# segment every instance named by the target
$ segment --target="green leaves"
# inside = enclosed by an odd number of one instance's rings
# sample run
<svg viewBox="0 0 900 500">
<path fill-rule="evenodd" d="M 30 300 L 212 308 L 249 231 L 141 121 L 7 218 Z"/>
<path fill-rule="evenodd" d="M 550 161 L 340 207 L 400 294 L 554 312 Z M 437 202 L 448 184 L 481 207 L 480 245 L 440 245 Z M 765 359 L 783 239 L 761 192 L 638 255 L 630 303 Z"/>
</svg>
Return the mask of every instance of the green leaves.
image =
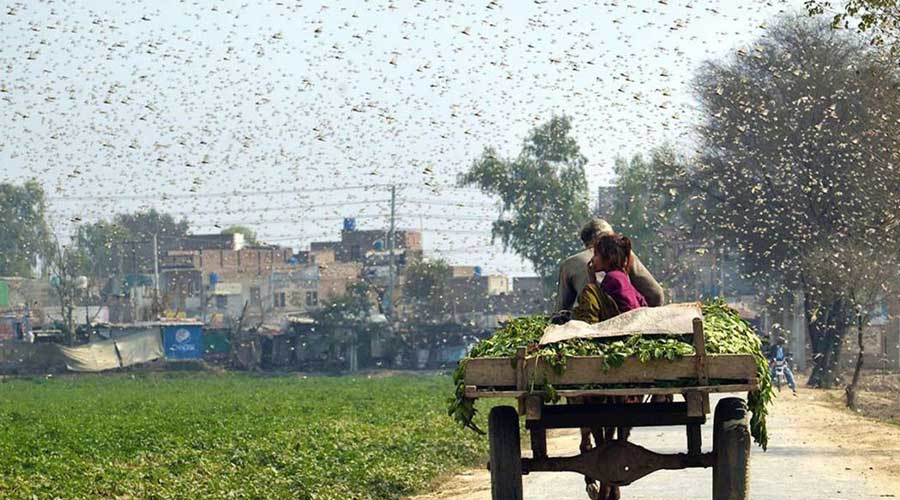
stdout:
<svg viewBox="0 0 900 500">
<path fill-rule="evenodd" d="M 0 276 L 12 276 L 31 277 L 33 268 L 39 257 L 46 257 L 50 250 L 49 228 L 46 219 L 46 205 L 44 191 L 36 181 L 27 181 L 21 186 L 0 182 Z"/>
<path fill-rule="evenodd" d="M 474 434 L 460 431 L 440 413 L 441 389 L 447 385 L 447 377 L 319 378 L 168 374 L 164 375 L 83 377 L 47 381 L 13 380 L 0 383 L 0 498 L 12 500 L 39 498 L 91 499 L 110 498 L 157 499 L 319 499 L 396 500 L 423 490 L 437 477 L 472 464 L 484 455 L 487 444 Z"/>
<path fill-rule="evenodd" d="M 450 265 L 442 259 L 413 259 L 402 270 L 405 278 L 403 300 L 407 301 L 411 307 L 415 318 L 426 318 L 441 319 L 453 309 L 445 296 L 448 279 L 451 273 Z"/>
<path fill-rule="evenodd" d="M 144 268 L 152 266 L 152 262 L 134 262 L 134 253 L 136 248 L 148 248 L 155 233 L 160 241 L 186 235 L 189 229 L 187 220 L 176 221 L 172 215 L 151 209 L 146 211 L 116 214 L 109 220 L 102 220 L 77 226 L 73 240 L 81 261 L 77 273 L 103 278 L 122 273 L 123 260 Z"/>
<path fill-rule="evenodd" d="M 677 230 L 686 236 L 690 234 L 687 229 L 693 218 L 689 184 L 685 174 L 691 161 L 677 153 L 672 146 L 664 145 L 651 149 L 648 159 L 641 155 L 636 155 L 629 161 L 621 157 L 616 158 L 614 164 L 616 184 L 610 195 L 612 204 L 609 220 L 614 229 L 631 238 L 635 252 L 660 282 L 688 281 L 697 271 L 684 263 L 684 259 L 672 258 L 671 235 L 665 231 Z"/>
<path fill-rule="evenodd" d="M 895 0 L 845 0 L 837 5 L 830 1 L 824 0 L 805 0 L 804 4 L 810 16 L 819 16 L 828 12 L 831 16 L 831 26 L 836 29 L 855 29 L 861 33 L 868 33 L 870 37 L 870 44 L 874 46 L 880 46 L 888 43 L 891 53 L 895 55 L 900 51 L 900 45 L 897 40 L 898 36 L 898 8 L 900 4 Z"/>
<path fill-rule="evenodd" d="M 257 239 L 256 232 L 248 227 L 243 225 L 233 225 L 228 227 L 221 230 L 220 233 L 224 235 L 229 234 L 243 234 L 245 243 L 249 245 L 255 245 L 259 244 Z"/>
<path fill-rule="evenodd" d="M 548 280 L 556 275 L 558 262 L 581 249 L 576 236 L 581 225 L 590 217 L 587 182 L 583 168 L 586 162 L 574 138 L 570 136 L 571 124 L 569 118 L 562 116 L 553 118 L 531 131 L 520 154 L 515 158 L 501 159 L 493 148 L 487 148 L 460 179 L 460 184 L 477 186 L 486 193 L 497 195 L 502 203 L 504 213 L 493 223 L 493 237 L 502 241 L 504 245 L 530 261 L 538 274 Z"/>
</svg>

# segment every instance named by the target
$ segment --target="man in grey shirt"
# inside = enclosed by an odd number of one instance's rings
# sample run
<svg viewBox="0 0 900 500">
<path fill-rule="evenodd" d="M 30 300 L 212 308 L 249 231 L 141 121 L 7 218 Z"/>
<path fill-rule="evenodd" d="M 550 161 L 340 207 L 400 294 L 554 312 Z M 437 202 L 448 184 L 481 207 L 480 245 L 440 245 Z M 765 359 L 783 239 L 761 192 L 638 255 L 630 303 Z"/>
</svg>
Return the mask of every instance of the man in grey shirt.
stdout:
<svg viewBox="0 0 900 500">
<path fill-rule="evenodd" d="M 590 277 L 588 265 L 593 255 L 593 245 L 600 236 L 614 232 L 609 223 L 602 219 L 594 218 L 583 226 L 580 236 L 585 246 L 584 250 L 565 259 L 560 265 L 556 311 L 571 310 L 577 303 L 578 296 L 588 283 Z M 634 253 L 633 264 L 629 272 L 629 277 L 633 285 L 644 297 L 651 308 L 662 305 L 664 300 L 662 288 Z"/>
</svg>

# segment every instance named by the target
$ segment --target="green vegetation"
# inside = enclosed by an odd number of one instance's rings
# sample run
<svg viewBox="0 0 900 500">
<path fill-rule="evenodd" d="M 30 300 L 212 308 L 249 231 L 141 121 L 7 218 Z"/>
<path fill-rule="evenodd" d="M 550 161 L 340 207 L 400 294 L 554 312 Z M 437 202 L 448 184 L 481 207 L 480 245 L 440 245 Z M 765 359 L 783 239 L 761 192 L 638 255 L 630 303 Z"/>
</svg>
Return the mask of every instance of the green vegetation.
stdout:
<svg viewBox="0 0 900 500">
<path fill-rule="evenodd" d="M 452 311 L 452 304 L 446 298 L 448 280 L 451 274 L 451 267 L 444 259 L 413 259 L 403 268 L 403 272 L 405 280 L 403 298 L 408 304 L 412 316 L 412 320 L 418 322 L 426 322 L 430 320 L 441 320 Z"/>
<path fill-rule="evenodd" d="M 187 219 L 176 220 L 173 215 L 152 209 L 126 213 L 117 213 L 108 220 L 103 219 L 77 226 L 72 239 L 72 250 L 78 254 L 78 267 L 74 272 L 96 278 L 105 278 L 110 276 L 119 275 L 128 270 L 129 266 L 152 267 L 152 261 L 139 262 L 134 259 L 148 259 L 142 254 L 150 248 L 155 234 L 161 246 L 164 241 L 188 235 L 189 225 Z"/>
<path fill-rule="evenodd" d="M 558 373 L 564 372 L 567 358 L 574 356 L 602 356 L 604 370 L 619 366 L 628 357 L 636 356 L 642 362 L 660 359 L 673 359 L 694 354 L 694 346 L 678 337 L 651 337 L 633 336 L 623 340 L 574 339 L 538 347 L 538 343 L 548 322 L 547 317 L 533 316 L 514 319 L 509 322 L 492 337 L 477 344 L 470 352 L 469 358 L 514 356 L 518 347 L 529 346 L 527 358 L 532 359 L 536 357 L 547 363 Z M 753 414 L 750 425 L 753 439 L 765 449 L 768 442 L 766 424 L 767 408 L 774 398 L 774 392 L 769 375 L 769 365 L 761 350 L 761 342 L 754 330 L 720 299 L 702 304 L 707 354 L 750 354 L 755 355 L 760 388 L 748 395 L 748 405 Z M 464 396 L 464 381 L 465 359 L 454 374 L 455 394 L 450 398 L 448 412 L 461 425 L 482 432 L 472 420 L 477 413 L 473 401 Z M 537 387 L 553 394 L 553 387 Z M 532 389 L 536 388 L 533 380 Z"/>
<path fill-rule="evenodd" d="M 223 229 L 219 232 L 224 235 L 233 234 L 241 234 L 244 236 L 244 240 L 247 245 L 257 245 L 260 243 L 257 239 L 256 232 L 248 227 L 243 225 L 233 225 Z"/>
<path fill-rule="evenodd" d="M 802 290 L 813 368 L 808 385 L 828 389 L 842 384 L 842 357 L 857 306 L 872 311 L 883 297 L 895 294 L 900 263 L 897 250 L 900 245 L 900 197 L 895 196 L 900 177 L 895 158 L 882 152 L 900 150 L 900 74 L 882 56 L 850 33 L 836 32 L 823 22 L 794 17 L 777 18 L 751 46 L 752 56 L 736 55 L 701 66 L 694 83 L 703 120 L 690 182 L 697 188 L 696 228 L 739 253 L 743 278 L 765 285 L 773 303 Z"/>
<path fill-rule="evenodd" d="M 60 498 L 69 500 L 112 498 L 149 499 L 394 499 L 420 491 L 441 475 L 474 463 L 485 455 L 486 440 L 456 428 L 442 415 L 441 404 L 449 379 L 440 376 L 365 378 L 339 378 L 259 377 L 243 375 L 173 374 L 132 377 L 127 375 L 0 381 L 0 499 Z"/>
<path fill-rule="evenodd" d="M 532 129 L 525 140 L 521 152 L 513 158 L 502 158 L 494 148 L 486 148 L 459 180 L 461 185 L 478 187 L 484 193 L 499 197 L 502 204 L 502 214 L 493 222 L 492 237 L 502 241 L 504 246 L 531 262 L 537 274 L 544 278 L 547 291 L 555 288 L 558 266 L 564 258 L 583 249 L 578 237 L 581 225 L 590 218 L 588 187 L 584 167 L 587 162 L 572 134 L 571 118 L 564 116 L 553 116 L 550 120 Z"/>
<path fill-rule="evenodd" d="M 28 180 L 20 186 L 8 183 L 0 183 L 0 276 L 9 276 L 32 277 L 34 268 L 39 258 L 45 257 L 50 247 L 50 232 L 46 219 L 46 198 L 42 186 L 34 180 Z"/>
<path fill-rule="evenodd" d="M 647 154 L 636 154 L 629 161 L 620 156 L 614 160 L 615 188 L 609 196 L 612 203 L 611 211 L 607 214 L 609 222 L 616 231 L 628 236 L 632 241 L 634 251 L 659 282 L 670 286 L 680 283 L 695 283 L 701 281 L 701 272 L 687 255 L 688 250 L 672 246 L 672 238 L 700 242 L 702 237 L 692 225 L 695 218 L 696 203 L 692 198 L 696 192 L 691 185 L 688 174 L 692 170 L 691 158 L 680 154 L 671 144 L 651 148 Z"/>
</svg>

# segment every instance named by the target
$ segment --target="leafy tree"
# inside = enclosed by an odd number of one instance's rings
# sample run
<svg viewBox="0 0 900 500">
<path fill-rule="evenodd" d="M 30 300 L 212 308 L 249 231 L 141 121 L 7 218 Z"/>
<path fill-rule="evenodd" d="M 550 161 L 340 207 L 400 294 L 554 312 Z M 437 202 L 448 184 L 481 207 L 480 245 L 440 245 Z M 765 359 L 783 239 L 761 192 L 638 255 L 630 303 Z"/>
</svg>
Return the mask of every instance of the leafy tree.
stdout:
<svg viewBox="0 0 900 500">
<path fill-rule="evenodd" d="M 75 300 L 80 293 L 79 270 L 83 265 L 81 254 L 71 246 L 63 246 L 56 240 L 48 249 L 47 262 L 52 288 L 59 299 L 61 316 L 63 325 L 63 331 L 66 343 L 71 346 L 75 344 L 75 322 L 74 318 Z"/>
<path fill-rule="evenodd" d="M 460 179 L 460 184 L 479 186 L 483 192 L 498 196 L 501 200 L 504 213 L 493 223 L 492 238 L 499 238 L 503 244 L 531 262 L 538 274 L 544 278 L 546 291 L 553 289 L 559 264 L 564 258 L 584 248 L 578 237 L 580 228 L 589 217 L 588 192 L 584 169 L 587 160 L 581 153 L 577 143 L 570 135 L 571 123 L 569 117 L 557 116 L 532 130 L 525 141 L 521 152 L 514 158 L 500 158 L 495 149 L 488 147 Z"/>
<path fill-rule="evenodd" d="M 46 203 L 43 189 L 39 183 L 30 179 L 21 186 L 5 183 L 0 184 L 0 276 L 11 276 L 32 277 L 38 259 L 47 256 L 51 249 L 48 225 L 46 221 Z"/>
<path fill-rule="evenodd" d="M 140 211 L 128 214 L 117 214 L 112 222 L 127 232 L 131 238 L 143 240 L 150 240 L 155 233 L 160 238 L 168 239 L 180 237 L 186 235 L 189 230 L 189 223 L 186 218 L 177 222 L 171 214 L 161 213 L 154 209 Z"/>
<path fill-rule="evenodd" d="M 870 35 L 870 43 L 874 45 L 888 45 L 895 56 L 900 52 L 900 2 L 896 0 L 844 0 L 837 2 L 825 0 L 806 0 L 805 5 L 810 15 L 831 15 L 831 23 L 834 28 L 850 29 L 854 28 L 861 33 L 866 33 Z"/>
<path fill-rule="evenodd" d="M 761 280 L 804 292 L 806 314 L 813 351 L 814 371 L 809 383 L 830 388 L 838 379 L 838 364 L 842 343 L 855 306 L 864 306 L 895 284 L 900 226 L 894 218 L 900 211 L 896 188 L 900 183 L 900 169 L 896 169 L 900 144 L 900 97 L 896 72 L 849 33 L 835 31 L 822 22 L 789 17 L 780 19 L 754 46 L 751 54 L 741 51 L 726 61 L 707 63 L 697 77 L 696 89 L 705 118 L 701 128 L 700 157 L 692 178 L 705 209 L 697 213 L 698 221 L 742 253 L 746 271 Z"/>
<path fill-rule="evenodd" d="M 80 257 L 80 271 L 89 276 L 101 278 L 118 274 L 122 272 L 121 268 L 122 262 L 126 255 L 124 242 L 132 239 L 131 233 L 124 228 L 112 222 L 102 220 L 91 224 L 82 224 L 76 228 L 74 239 L 75 246 Z"/>
<path fill-rule="evenodd" d="M 234 225 L 229 227 L 222 230 L 221 234 L 225 235 L 232 234 L 242 234 L 244 237 L 245 243 L 249 245 L 257 245 L 258 241 L 256 237 L 256 232 L 248 227 L 241 225 Z"/>
<path fill-rule="evenodd" d="M 371 314 L 377 310 L 374 297 L 374 293 L 370 285 L 364 282 L 358 282 L 349 285 L 344 293 L 332 297 L 323 303 L 321 308 L 311 313 L 316 323 L 316 328 L 325 334 L 333 353 L 339 352 L 342 347 L 354 343 L 363 351 L 360 355 L 360 363 L 364 364 L 368 355 L 366 349 L 373 334 L 381 330 L 382 326 L 371 321 Z"/>
<path fill-rule="evenodd" d="M 686 179 L 688 169 L 687 160 L 679 156 L 671 146 L 662 146 L 652 150 L 647 160 L 641 155 L 635 155 L 629 162 L 620 157 L 615 160 L 616 188 L 612 199 L 613 211 L 610 222 L 614 229 L 632 239 L 636 253 L 661 283 L 668 283 L 690 271 L 684 267 L 683 261 L 672 256 L 672 238 L 687 239 L 691 237 L 689 205 L 690 187 Z"/>
<path fill-rule="evenodd" d="M 320 309 L 312 313 L 313 317 L 321 328 L 333 330 L 340 328 L 348 328 L 359 327 L 368 320 L 370 312 L 375 309 L 371 295 L 370 285 L 364 282 L 359 282 L 348 285 L 344 293 L 336 295 L 325 301 Z"/>
<path fill-rule="evenodd" d="M 83 224 L 76 229 L 74 239 L 77 250 L 81 255 L 82 266 L 79 272 L 96 277 L 108 277 L 120 273 L 122 262 L 127 256 L 129 244 L 149 245 L 155 234 L 161 246 L 166 239 L 172 239 L 186 235 L 189 229 L 189 224 L 187 220 L 176 221 L 172 215 L 151 210 L 125 214 L 117 214 L 110 221 L 102 220 L 89 224 Z"/>
<path fill-rule="evenodd" d="M 451 271 L 450 266 L 443 259 L 430 260 L 419 259 L 408 262 L 403 271 L 404 276 L 403 293 L 404 300 L 409 306 L 413 317 L 419 320 L 430 319 L 440 319 L 450 312 L 450 305 L 447 300 L 447 284 Z"/>
</svg>

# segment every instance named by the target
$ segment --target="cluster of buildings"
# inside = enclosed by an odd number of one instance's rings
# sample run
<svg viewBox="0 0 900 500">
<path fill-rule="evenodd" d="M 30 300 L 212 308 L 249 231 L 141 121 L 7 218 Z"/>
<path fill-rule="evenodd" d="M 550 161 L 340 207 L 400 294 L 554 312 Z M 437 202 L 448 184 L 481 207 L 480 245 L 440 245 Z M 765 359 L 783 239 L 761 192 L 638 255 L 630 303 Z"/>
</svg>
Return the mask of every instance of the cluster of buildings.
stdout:
<svg viewBox="0 0 900 500">
<path fill-rule="evenodd" d="M 222 326 L 239 318 L 243 312 L 245 322 L 258 322 L 270 328 L 279 328 L 290 320 L 311 318 L 312 313 L 356 283 L 365 282 L 378 292 L 380 300 L 373 301 L 373 307 L 379 307 L 389 289 L 388 282 L 393 279 L 395 283 L 393 302 L 400 302 L 404 292 L 404 268 L 409 261 L 423 258 L 422 237 L 418 231 L 395 230 L 393 248 L 389 250 L 386 230 L 358 230 L 352 220 L 346 220 L 339 241 L 312 242 L 308 250 L 297 252 L 285 247 L 246 245 L 242 235 L 190 235 L 161 246 L 158 264 L 161 302 L 164 315 L 202 319 L 213 327 Z M 477 266 L 451 266 L 447 282 L 446 300 L 452 304 L 454 313 L 447 321 L 472 325 L 478 328 L 492 328 L 500 317 L 539 311 L 543 305 L 540 278 L 511 278 L 500 275 L 483 276 Z M 145 301 L 133 301 L 130 307 L 110 311 L 112 321 L 129 321 L 144 314 L 149 304 Z M 154 293 L 145 286 L 138 290 L 123 291 L 127 297 L 146 297 Z M 147 272 L 149 265 L 133 270 Z"/>
<path fill-rule="evenodd" d="M 499 323 L 511 317 L 549 312 L 552 307 L 541 278 L 485 275 L 478 266 L 449 266 L 439 297 L 448 307 L 433 317 L 423 318 L 409 307 L 411 295 L 406 286 L 406 265 L 424 258 L 420 231 L 358 230 L 354 219 L 345 219 L 339 240 L 312 242 L 307 250 L 297 251 L 284 246 L 251 244 L 240 234 L 195 234 L 149 242 L 129 242 L 121 251 L 116 275 L 91 278 L 77 298 L 74 318 L 79 324 L 123 326 L 164 320 L 202 323 L 209 353 L 222 355 L 227 349 L 234 329 L 254 331 L 249 364 L 291 365 L 306 364 L 318 368 L 381 366 L 431 366 L 456 361 L 474 339 L 490 334 Z M 779 324 L 800 370 L 810 363 L 802 294 L 781 294 L 777 304 L 763 302 L 768 295 L 758 284 L 741 277 L 739 257 L 723 249 L 702 247 L 673 233 L 669 236 L 666 261 L 678 264 L 678 268 L 652 270 L 666 287 L 669 302 L 690 301 L 703 297 L 723 296 L 765 336 Z M 25 330 L 34 330 L 37 342 L 54 340 L 58 332 L 50 325 L 62 319 L 58 297 L 47 279 L 0 278 L 0 341 L 21 338 Z M 878 314 L 866 328 L 866 366 L 900 369 L 900 321 L 889 311 L 900 311 L 900 304 L 886 303 L 882 314 Z M 316 322 L 317 313 L 356 284 L 366 284 L 371 298 L 367 311 L 358 312 L 374 324 L 335 336 Z M 852 363 L 855 347 L 848 343 L 846 360 Z"/>
<path fill-rule="evenodd" d="M 374 296 L 369 310 L 360 312 L 384 320 L 385 304 L 396 304 L 390 331 L 418 339 L 416 348 L 429 353 L 412 353 L 403 364 L 431 365 L 455 360 L 464 350 L 466 343 L 493 330 L 499 322 L 514 316 L 547 311 L 541 280 L 536 277 L 512 278 L 501 275 L 483 275 L 478 266 L 450 266 L 441 299 L 450 304 L 447 314 L 424 321 L 404 317 L 405 277 L 406 264 L 423 257 L 421 232 L 404 230 L 389 231 L 357 229 L 354 219 L 346 219 L 338 241 L 312 242 L 307 250 L 297 252 L 285 246 L 249 244 L 242 234 L 195 234 L 172 238 L 158 238 L 155 247 L 152 242 L 130 242 L 121 252 L 119 274 L 92 280 L 75 308 L 77 322 L 98 325 L 125 325 L 165 319 L 203 322 L 209 338 L 227 336 L 228 330 L 251 328 L 266 339 L 259 353 L 282 364 L 296 362 L 300 345 L 329 343 L 316 335 L 315 313 L 355 284 L 366 283 Z M 17 280 L 5 280 L 0 291 L 0 309 L 7 312 L 0 324 L 0 340 L 13 337 L 22 329 L 23 306 L 36 326 L 60 319 L 58 298 L 46 280 Z M 365 353 L 357 354 L 357 346 L 339 346 L 320 355 L 344 360 L 357 357 L 394 365 L 396 352 L 380 354 L 390 342 L 381 335 L 381 345 L 365 345 Z M 422 332 L 401 331 L 416 328 Z M 387 239 L 393 234 L 393 246 Z"/>
</svg>

